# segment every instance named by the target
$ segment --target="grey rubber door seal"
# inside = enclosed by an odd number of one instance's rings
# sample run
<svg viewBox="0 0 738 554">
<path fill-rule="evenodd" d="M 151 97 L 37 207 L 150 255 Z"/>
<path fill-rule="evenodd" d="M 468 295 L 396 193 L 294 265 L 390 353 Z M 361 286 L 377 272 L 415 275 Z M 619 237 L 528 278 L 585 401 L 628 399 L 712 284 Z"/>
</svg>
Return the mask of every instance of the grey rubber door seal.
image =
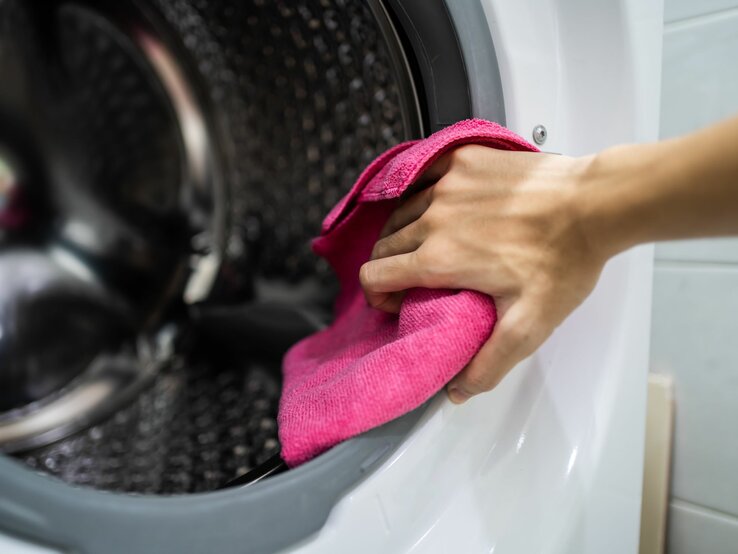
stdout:
<svg viewBox="0 0 738 554">
<path fill-rule="evenodd" d="M 70 486 L 57 479 L 34 473 L 16 460 L 0 457 L 0 528 L 14 535 L 63 550 L 88 554 L 173 553 L 201 552 L 228 553 L 264 553 L 276 551 L 305 538 L 320 529 L 338 498 L 381 463 L 406 437 L 425 409 L 425 405 L 400 418 L 344 443 L 298 468 L 254 484 L 215 492 L 167 497 L 123 495 Z"/>
</svg>

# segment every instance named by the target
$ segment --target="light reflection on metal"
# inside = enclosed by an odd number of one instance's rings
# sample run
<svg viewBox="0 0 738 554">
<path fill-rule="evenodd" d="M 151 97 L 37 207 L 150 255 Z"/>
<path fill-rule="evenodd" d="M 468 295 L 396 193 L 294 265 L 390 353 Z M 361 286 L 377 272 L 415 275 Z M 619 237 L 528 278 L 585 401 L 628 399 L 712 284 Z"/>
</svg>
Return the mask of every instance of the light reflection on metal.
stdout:
<svg viewBox="0 0 738 554">
<path fill-rule="evenodd" d="M 133 38 L 141 49 L 164 88 L 176 114 L 180 130 L 185 156 L 185 172 L 187 183 L 199 195 L 213 195 L 212 228 L 207 230 L 210 235 L 211 243 L 202 255 L 194 255 L 192 267 L 192 274 L 186 287 L 185 302 L 192 303 L 204 300 L 212 288 L 221 262 L 221 246 L 224 240 L 222 226 L 224 215 L 222 186 L 214 169 L 211 141 L 204 115 L 195 96 L 174 56 L 155 36 L 140 28 L 133 31 Z M 184 199 L 186 203 L 192 203 L 196 200 L 192 197 Z"/>
<path fill-rule="evenodd" d="M 119 355 L 115 356 L 101 355 L 88 370 L 60 392 L 35 404 L 0 414 L 0 452 L 11 453 L 48 444 L 65 437 L 96 422 L 126 403 L 151 381 L 159 366 L 153 362 L 143 362 L 132 356 Z"/>
</svg>

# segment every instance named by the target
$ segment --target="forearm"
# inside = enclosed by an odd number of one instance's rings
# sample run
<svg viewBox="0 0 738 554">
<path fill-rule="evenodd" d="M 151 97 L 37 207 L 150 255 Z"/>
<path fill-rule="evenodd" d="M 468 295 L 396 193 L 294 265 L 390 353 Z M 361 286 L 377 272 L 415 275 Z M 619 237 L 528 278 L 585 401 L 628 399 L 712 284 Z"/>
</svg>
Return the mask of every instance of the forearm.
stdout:
<svg viewBox="0 0 738 554">
<path fill-rule="evenodd" d="M 607 257 L 637 244 L 665 240 L 715 236 L 738 235 L 738 117 L 687 136 L 652 144 L 620 146 L 604 151 L 593 158 L 582 180 L 579 211 L 596 248 Z"/>
</svg>

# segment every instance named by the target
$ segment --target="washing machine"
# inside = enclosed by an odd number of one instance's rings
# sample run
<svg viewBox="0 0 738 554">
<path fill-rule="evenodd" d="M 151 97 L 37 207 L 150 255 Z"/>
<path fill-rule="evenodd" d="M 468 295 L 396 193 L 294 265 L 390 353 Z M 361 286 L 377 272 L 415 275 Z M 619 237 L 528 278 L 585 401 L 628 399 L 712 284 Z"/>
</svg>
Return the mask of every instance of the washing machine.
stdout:
<svg viewBox="0 0 738 554">
<path fill-rule="evenodd" d="M 336 282 L 308 248 L 322 218 L 370 160 L 387 148 L 472 116 L 497 121 L 549 152 L 580 156 L 619 143 L 656 139 L 663 7 L 657 0 L 341 0 L 0 0 L 0 452 L 0 553 L 409 553 L 621 553 L 637 552 L 643 458 L 652 250 L 636 248 L 609 261 L 594 292 L 535 354 L 517 366 L 495 390 L 456 407 L 441 393 L 411 413 L 335 447 L 293 470 L 281 462 L 276 422 L 282 354 L 296 341 L 329 323 Z"/>
</svg>

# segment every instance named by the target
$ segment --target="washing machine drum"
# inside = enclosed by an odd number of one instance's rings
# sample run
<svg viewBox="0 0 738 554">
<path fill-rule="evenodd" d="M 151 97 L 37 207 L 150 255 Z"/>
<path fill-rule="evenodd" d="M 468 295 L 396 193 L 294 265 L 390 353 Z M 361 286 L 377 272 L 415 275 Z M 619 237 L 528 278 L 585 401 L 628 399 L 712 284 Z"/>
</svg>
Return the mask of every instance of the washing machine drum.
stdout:
<svg viewBox="0 0 738 554">
<path fill-rule="evenodd" d="M 472 115 L 472 102 L 457 34 L 444 2 L 337 0 L 164 0 L 107 2 L 88 0 L 0 0 L 0 291 L 0 450 L 31 468 L 71 484 L 113 492 L 167 495 L 205 492 L 254 481 L 281 470 L 276 420 L 280 389 L 280 360 L 289 345 L 328 323 L 336 288 L 329 271 L 310 251 L 309 239 L 317 234 L 321 220 L 371 160 L 387 148 Z"/>
</svg>

